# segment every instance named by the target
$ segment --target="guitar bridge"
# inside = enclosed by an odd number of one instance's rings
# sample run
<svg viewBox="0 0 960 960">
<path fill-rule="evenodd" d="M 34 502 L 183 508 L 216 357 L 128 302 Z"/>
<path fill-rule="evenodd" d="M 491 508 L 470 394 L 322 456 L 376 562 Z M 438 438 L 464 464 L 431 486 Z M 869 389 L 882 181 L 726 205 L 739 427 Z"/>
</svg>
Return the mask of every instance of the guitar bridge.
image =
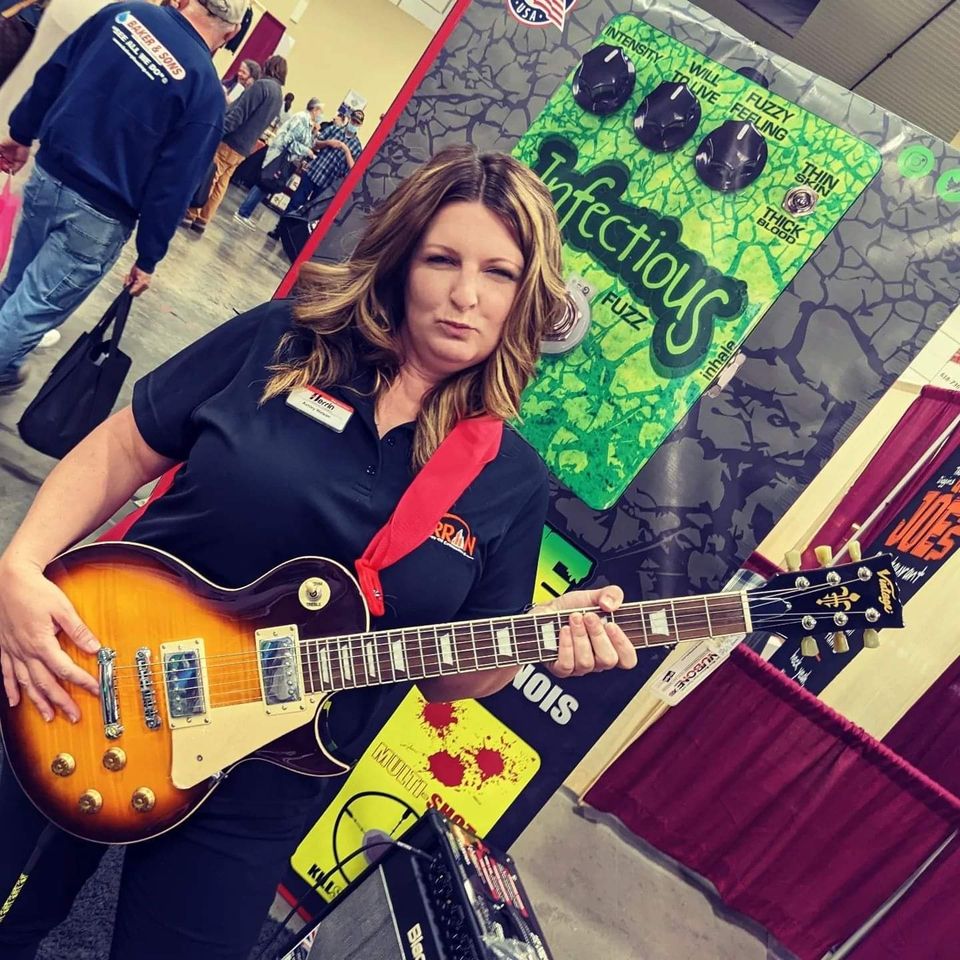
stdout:
<svg viewBox="0 0 960 960">
<path fill-rule="evenodd" d="M 155 730 L 161 728 L 162 722 L 157 706 L 156 696 L 153 679 L 150 668 L 151 664 L 151 652 L 149 648 L 143 646 L 135 653 L 135 660 L 144 721 L 148 729 Z"/>
<path fill-rule="evenodd" d="M 259 630 L 255 632 L 261 687 L 267 716 L 306 709 L 303 694 L 303 678 L 299 654 L 298 631 L 295 625 Z"/>
<path fill-rule="evenodd" d="M 207 707 L 208 700 L 207 677 L 204 667 L 204 656 L 203 639 L 196 639 L 167 643 L 160 646 L 164 687 L 167 703 L 170 728 L 175 729 L 198 723 L 210 723 Z"/>
</svg>

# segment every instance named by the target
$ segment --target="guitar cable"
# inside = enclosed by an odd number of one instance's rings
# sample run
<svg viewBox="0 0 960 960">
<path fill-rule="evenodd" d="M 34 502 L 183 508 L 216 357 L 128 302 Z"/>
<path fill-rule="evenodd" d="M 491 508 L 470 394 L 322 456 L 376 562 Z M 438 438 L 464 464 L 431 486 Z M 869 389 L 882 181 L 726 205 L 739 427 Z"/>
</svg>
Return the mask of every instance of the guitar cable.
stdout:
<svg viewBox="0 0 960 960">
<path fill-rule="evenodd" d="M 286 928 L 292 918 L 311 894 L 316 894 L 321 885 L 339 870 L 361 854 L 375 847 L 386 846 L 399 848 L 430 862 L 434 859 L 427 853 L 400 840 L 390 838 L 371 841 L 361 846 L 345 857 L 336 861 L 328 871 L 318 877 L 308 892 L 302 895 L 290 910 L 277 930 L 257 956 L 257 960 L 267 960 L 266 954 Z M 323 916 L 313 922 L 309 929 L 305 928 L 295 934 L 295 939 L 273 956 L 273 960 L 279 960 L 292 952 L 300 942 L 322 922 Z"/>
<path fill-rule="evenodd" d="M 0 908 L 0 924 L 4 920 L 27 882 L 37 863 L 46 848 L 55 836 L 57 829 L 51 822 L 47 823 L 40 834 L 32 851 L 18 878 L 6 899 Z"/>
</svg>

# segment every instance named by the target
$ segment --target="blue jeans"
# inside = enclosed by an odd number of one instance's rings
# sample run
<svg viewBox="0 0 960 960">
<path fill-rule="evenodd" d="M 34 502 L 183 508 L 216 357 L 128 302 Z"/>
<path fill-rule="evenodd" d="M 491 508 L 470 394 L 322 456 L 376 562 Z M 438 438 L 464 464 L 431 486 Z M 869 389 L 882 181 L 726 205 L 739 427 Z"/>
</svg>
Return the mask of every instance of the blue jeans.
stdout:
<svg viewBox="0 0 960 960">
<path fill-rule="evenodd" d="M 258 185 L 254 185 L 250 190 L 247 196 L 241 204 L 238 210 L 238 214 L 245 218 L 249 218 L 265 195 Z"/>
<path fill-rule="evenodd" d="M 116 261 L 131 231 L 129 227 L 96 210 L 80 196 L 37 166 L 23 192 L 23 215 L 14 242 L 6 277 L 0 289 L 0 381 L 13 379 L 24 358 L 36 345 L 46 331 L 62 324 L 87 297 Z"/>
</svg>

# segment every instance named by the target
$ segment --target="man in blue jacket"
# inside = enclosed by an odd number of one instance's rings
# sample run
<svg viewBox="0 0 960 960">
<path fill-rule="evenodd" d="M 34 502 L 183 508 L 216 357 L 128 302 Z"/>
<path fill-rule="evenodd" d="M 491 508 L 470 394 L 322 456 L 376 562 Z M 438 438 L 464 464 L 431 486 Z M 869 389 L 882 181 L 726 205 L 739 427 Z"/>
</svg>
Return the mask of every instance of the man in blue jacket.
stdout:
<svg viewBox="0 0 960 960">
<path fill-rule="evenodd" d="M 179 11 L 175 6 L 159 7 L 142 0 L 105 6 L 68 39 L 38 72 L 29 91 L 10 116 L 10 138 L 0 141 L 0 168 L 15 172 L 25 164 L 34 139 L 40 142 L 35 172 L 25 187 L 23 217 L 13 245 L 7 276 L 0 289 L 0 394 L 12 392 L 23 383 L 23 359 L 47 331 L 61 325 L 112 267 L 136 224 L 137 259 L 125 282 L 135 296 L 146 290 L 196 186 L 207 170 L 222 133 L 225 99 L 211 54 L 236 34 L 250 0 L 185 0 Z"/>
</svg>

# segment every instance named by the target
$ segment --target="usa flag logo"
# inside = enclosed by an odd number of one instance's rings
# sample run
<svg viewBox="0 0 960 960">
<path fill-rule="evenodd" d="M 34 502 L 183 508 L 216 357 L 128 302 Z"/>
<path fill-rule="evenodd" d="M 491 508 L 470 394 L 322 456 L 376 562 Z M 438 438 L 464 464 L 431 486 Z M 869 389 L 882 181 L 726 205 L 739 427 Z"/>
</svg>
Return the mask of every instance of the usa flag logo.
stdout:
<svg viewBox="0 0 960 960">
<path fill-rule="evenodd" d="M 552 24 L 562 31 L 565 25 L 567 16 L 578 0 L 507 0 L 507 6 L 513 16 L 527 26 L 545 27 Z"/>
</svg>

